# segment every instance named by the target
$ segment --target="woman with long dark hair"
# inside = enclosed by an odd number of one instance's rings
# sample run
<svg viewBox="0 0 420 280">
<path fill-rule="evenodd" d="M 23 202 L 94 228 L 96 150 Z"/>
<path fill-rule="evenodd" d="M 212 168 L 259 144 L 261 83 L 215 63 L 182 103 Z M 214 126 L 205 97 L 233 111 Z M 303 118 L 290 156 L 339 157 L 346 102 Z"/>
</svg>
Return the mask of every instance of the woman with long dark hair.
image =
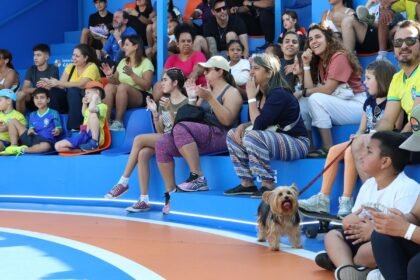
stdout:
<svg viewBox="0 0 420 280">
<path fill-rule="evenodd" d="M 154 68 L 150 60 L 144 56 L 144 49 L 142 40 L 137 36 L 132 35 L 124 38 L 123 44 L 123 48 L 126 57 L 118 64 L 117 69 L 113 74 L 113 68 L 104 63 L 101 68 L 108 79 L 108 83 L 105 87 L 105 94 L 104 103 L 108 105 L 108 111 L 107 120 L 110 120 L 111 111 L 115 103 L 115 119 L 109 128 L 112 130 L 124 130 L 123 119 L 127 108 L 146 107 L 146 98 L 151 95 L 151 90 Z"/>
<path fill-rule="evenodd" d="M 305 124 L 308 130 L 313 126 L 318 128 L 322 141 L 322 147 L 309 155 L 312 157 L 325 157 L 329 149 L 332 145 L 331 129 L 333 125 L 338 125 L 359 124 L 363 111 L 363 104 L 366 98 L 365 89 L 361 79 L 362 69 L 356 57 L 345 48 L 339 40 L 335 38 L 331 30 L 327 29 L 320 25 L 315 24 L 309 27 L 307 48 L 302 57 L 304 65 L 304 88 L 301 92 L 296 92 L 295 96 L 300 99 L 300 103 Z"/>
<path fill-rule="evenodd" d="M 68 65 L 65 69 L 59 81 L 58 79 L 52 78 L 42 78 L 41 80 L 45 82 L 48 87 L 58 87 L 67 89 L 68 115 L 68 122 L 67 126 L 69 130 L 79 130 L 83 120 L 83 117 L 81 112 L 82 106 L 83 90 L 89 81 L 100 81 L 100 75 L 97 57 L 94 50 L 85 44 L 79 44 L 74 48 L 72 57 L 73 63 Z"/>
<path fill-rule="evenodd" d="M 242 124 L 228 132 L 227 141 L 229 152 L 235 171 L 241 182 L 238 186 L 225 191 L 224 195 L 251 195 L 255 197 L 261 197 L 264 192 L 274 189 L 275 174 L 270 165 L 270 160 L 274 159 L 281 160 L 292 160 L 304 158 L 308 154 L 310 143 L 300 113 L 299 103 L 289 88 L 288 84 L 282 77 L 280 70 L 280 64 L 277 58 L 268 54 L 253 55 L 251 77 L 247 84 L 246 91 L 248 99 L 250 118 L 250 123 Z M 262 179 L 262 185 L 260 189 L 255 186 L 254 180 L 257 175 Z"/>
<path fill-rule="evenodd" d="M 149 162 L 150 158 L 155 154 L 155 146 L 157 141 L 163 134 L 170 133 L 173 125 L 174 119 L 179 108 L 188 103 L 187 95 L 184 86 L 186 78 L 180 69 L 176 68 L 170 68 L 165 71 L 162 77 L 161 84 L 164 95 L 159 102 L 159 108 L 150 96 L 146 100 L 148 109 L 152 112 L 153 120 L 157 133 L 137 135 L 134 140 L 130 155 L 124 171 L 121 177 L 117 183 L 105 196 L 106 198 L 113 199 L 118 197 L 125 193 L 128 189 L 129 178 L 137 163 L 139 183 L 141 194 L 140 199 L 134 204 L 126 209 L 128 212 L 140 212 L 150 210 L 149 197 L 149 175 L 150 177 Z"/>
<path fill-rule="evenodd" d="M 12 89 L 16 93 L 19 87 L 19 77 L 13 66 L 12 61 L 12 53 L 6 49 L 0 49 L 0 89 L 4 89 L 7 88 Z"/>
</svg>

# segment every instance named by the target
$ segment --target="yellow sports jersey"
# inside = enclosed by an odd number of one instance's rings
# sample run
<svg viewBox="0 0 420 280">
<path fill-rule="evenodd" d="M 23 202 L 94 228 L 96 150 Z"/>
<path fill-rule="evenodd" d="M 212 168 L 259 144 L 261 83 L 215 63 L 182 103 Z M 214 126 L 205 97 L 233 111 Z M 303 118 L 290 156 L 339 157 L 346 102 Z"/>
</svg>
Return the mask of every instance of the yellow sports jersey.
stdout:
<svg viewBox="0 0 420 280">
<path fill-rule="evenodd" d="M 399 0 L 392 5 L 391 8 L 394 12 L 406 12 L 407 14 L 407 19 L 414 20 L 416 20 L 416 9 L 417 3 L 413 1 L 407 0 Z"/>
<path fill-rule="evenodd" d="M 408 116 L 409 120 L 413 109 L 416 98 L 420 98 L 420 70 L 418 65 L 417 67 L 409 77 L 406 76 L 403 70 L 400 71 L 394 75 L 388 91 L 387 100 L 390 101 L 400 101 L 402 109 L 405 111 Z"/>
<path fill-rule="evenodd" d="M 22 125 L 26 127 L 27 125 L 27 121 L 25 117 L 19 112 L 15 110 L 13 110 L 8 113 L 3 113 L 5 112 L 0 111 L 0 122 L 7 124 L 10 120 L 15 119 L 21 123 Z M 0 140 L 10 143 L 10 139 L 9 132 L 7 131 L 0 133 Z"/>
<path fill-rule="evenodd" d="M 99 146 L 103 145 L 104 141 L 104 126 L 106 118 L 107 110 L 107 105 L 103 103 L 101 103 L 97 105 L 98 111 L 97 115 L 98 114 L 100 125 L 100 133 Z M 87 108 L 84 112 L 84 119 L 83 124 L 86 125 L 88 124 L 88 121 L 90 113 L 89 109 Z"/>
</svg>

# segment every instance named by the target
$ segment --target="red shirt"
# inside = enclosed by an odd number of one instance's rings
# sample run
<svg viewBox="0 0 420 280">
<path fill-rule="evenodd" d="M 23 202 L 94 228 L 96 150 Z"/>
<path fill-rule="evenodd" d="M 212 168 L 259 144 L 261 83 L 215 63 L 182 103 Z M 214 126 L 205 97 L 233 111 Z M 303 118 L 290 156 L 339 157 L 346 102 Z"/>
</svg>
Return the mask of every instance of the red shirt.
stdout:
<svg viewBox="0 0 420 280">
<path fill-rule="evenodd" d="M 360 74 L 355 74 L 350 64 L 349 60 L 345 54 L 341 52 L 336 52 L 332 57 L 328 66 L 327 65 L 326 73 L 322 65 L 322 62 L 320 62 L 319 67 L 319 73 L 321 82 L 324 83 L 329 79 L 337 81 L 341 83 L 348 83 L 351 88 L 355 94 L 365 92 L 365 88 L 363 85 Z"/>
<path fill-rule="evenodd" d="M 206 58 L 204 54 L 200 52 L 195 52 L 185 61 L 184 61 L 179 58 L 178 54 L 174 54 L 168 57 L 168 58 L 164 66 L 165 70 L 166 69 L 173 67 L 179 68 L 184 74 L 187 78 L 190 75 L 193 70 L 195 65 L 201 62 L 206 62 Z M 196 84 L 199 85 L 205 86 L 206 85 L 206 81 L 204 75 L 200 75 L 196 80 Z"/>
</svg>

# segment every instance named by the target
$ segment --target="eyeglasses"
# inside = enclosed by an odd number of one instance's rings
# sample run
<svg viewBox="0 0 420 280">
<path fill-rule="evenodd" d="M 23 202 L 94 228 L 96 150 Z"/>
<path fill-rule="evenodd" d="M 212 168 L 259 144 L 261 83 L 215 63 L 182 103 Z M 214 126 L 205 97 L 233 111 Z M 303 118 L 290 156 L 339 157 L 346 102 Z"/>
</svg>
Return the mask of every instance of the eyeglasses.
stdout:
<svg viewBox="0 0 420 280">
<path fill-rule="evenodd" d="M 381 114 L 382 112 L 381 108 L 377 105 L 374 108 L 372 122 L 375 123 L 377 122 L 377 120 Z"/>
<path fill-rule="evenodd" d="M 399 48 L 403 46 L 404 41 L 407 46 L 412 46 L 417 43 L 416 42 L 418 38 L 416 37 L 405 37 L 407 38 L 402 38 L 393 40 L 393 46 Z"/>
<path fill-rule="evenodd" d="M 222 10 L 225 11 L 227 10 L 226 6 L 223 6 L 221 7 L 213 9 L 216 11 L 214 12 L 220 13 Z"/>
</svg>

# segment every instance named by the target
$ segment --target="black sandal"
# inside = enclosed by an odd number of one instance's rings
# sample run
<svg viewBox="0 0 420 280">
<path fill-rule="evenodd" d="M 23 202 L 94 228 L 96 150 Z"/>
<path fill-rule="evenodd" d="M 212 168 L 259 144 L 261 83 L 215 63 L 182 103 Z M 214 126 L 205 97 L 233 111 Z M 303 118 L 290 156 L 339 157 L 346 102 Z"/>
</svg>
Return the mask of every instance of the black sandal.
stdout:
<svg viewBox="0 0 420 280">
<path fill-rule="evenodd" d="M 320 148 L 311 152 L 306 156 L 309 158 L 326 158 L 328 153 L 328 149 L 322 148 Z"/>
</svg>

